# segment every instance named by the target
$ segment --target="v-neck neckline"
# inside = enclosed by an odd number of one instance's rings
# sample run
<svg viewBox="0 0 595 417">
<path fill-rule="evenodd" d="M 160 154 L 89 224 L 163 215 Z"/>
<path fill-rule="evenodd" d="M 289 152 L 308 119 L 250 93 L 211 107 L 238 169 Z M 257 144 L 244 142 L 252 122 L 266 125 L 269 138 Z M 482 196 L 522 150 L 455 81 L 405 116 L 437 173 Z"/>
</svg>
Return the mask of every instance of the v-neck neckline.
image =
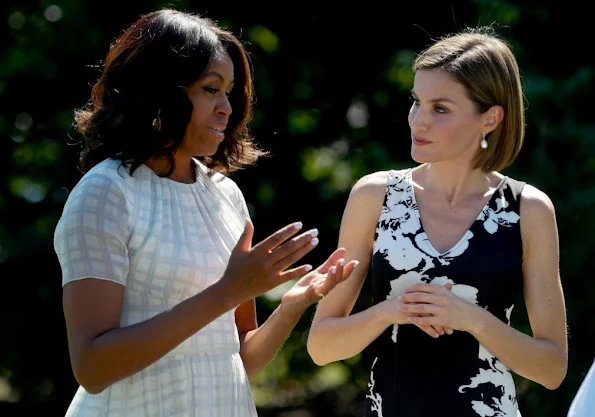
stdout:
<svg viewBox="0 0 595 417">
<path fill-rule="evenodd" d="M 454 251 L 463 243 L 469 239 L 473 229 L 478 220 L 480 220 L 483 212 L 489 207 L 496 195 L 498 195 L 500 190 L 508 177 L 504 175 L 499 183 L 493 193 L 479 212 L 472 223 L 466 230 L 458 241 L 450 248 L 443 252 L 438 251 L 431 242 L 424 228 L 416 199 L 412 175 L 412 169 L 410 168 L 406 174 L 406 178 L 410 192 L 409 193 L 413 203 L 412 210 L 414 211 L 419 227 L 420 233 L 423 237 L 429 250 L 437 257 L 443 257 Z"/>
</svg>

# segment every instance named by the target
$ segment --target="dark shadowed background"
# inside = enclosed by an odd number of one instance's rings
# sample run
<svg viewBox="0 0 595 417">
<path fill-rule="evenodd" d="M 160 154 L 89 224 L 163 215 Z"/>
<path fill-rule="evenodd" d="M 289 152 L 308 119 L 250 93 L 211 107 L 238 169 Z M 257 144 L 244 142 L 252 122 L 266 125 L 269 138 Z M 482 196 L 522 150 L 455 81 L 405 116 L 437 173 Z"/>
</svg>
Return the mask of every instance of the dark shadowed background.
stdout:
<svg viewBox="0 0 595 417">
<path fill-rule="evenodd" d="M 336 246 L 340 218 L 351 186 L 361 176 L 374 170 L 412 166 L 407 118 L 412 77 L 410 67 L 414 54 L 435 38 L 468 25 L 493 24 L 514 49 L 521 67 L 528 106 L 526 144 L 514 165 L 503 172 L 533 184 L 550 195 L 557 209 L 561 251 L 561 273 L 567 302 L 570 350 L 568 375 L 562 386 L 553 392 L 522 378 L 516 378 L 520 408 L 525 417 L 563 417 L 595 354 L 594 332 L 595 282 L 594 251 L 595 217 L 589 214 L 595 205 L 595 123 L 592 115 L 595 73 L 591 39 L 584 36 L 593 26 L 588 13 L 563 1 L 491 1 L 483 0 L 393 3 L 376 1 L 339 3 L 306 0 L 282 4 L 272 1 L 159 1 L 5 0 L 0 3 L 0 277 L 2 281 L 0 311 L 0 417 L 63 415 L 77 387 L 70 368 L 61 305 L 61 275 L 52 245 L 53 231 L 70 188 L 81 178 L 76 166 L 78 149 L 67 144 L 73 133 L 73 110 L 83 106 L 98 75 L 98 67 L 114 37 L 141 14 L 165 6 L 207 15 L 241 36 L 253 58 L 257 99 L 253 130 L 260 144 L 273 155 L 232 176 L 244 191 L 255 225 L 255 242 L 288 223 L 299 220 L 320 230 L 320 246 L 305 259 L 317 266 Z M 253 382 L 255 399 L 262 417 L 356 417 L 362 414 L 368 374 L 359 357 L 317 368 L 307 356 L 305 341 L 313 310 L 307 312 L 277 359 Z M 257 299 L 260 322 L 277 306 L 282 288 Z M 530 334 L 523 303 L 520 299 L 513 314 L 513 325 Z"/>
</svg>

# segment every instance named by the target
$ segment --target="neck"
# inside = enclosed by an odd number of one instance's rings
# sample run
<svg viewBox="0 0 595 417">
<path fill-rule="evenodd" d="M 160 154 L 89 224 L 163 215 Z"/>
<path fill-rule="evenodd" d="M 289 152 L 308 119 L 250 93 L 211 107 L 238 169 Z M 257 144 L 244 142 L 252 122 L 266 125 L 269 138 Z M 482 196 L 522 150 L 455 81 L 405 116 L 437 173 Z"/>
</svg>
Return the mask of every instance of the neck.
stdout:
<svg viewBox="0 0 595 417">
<path fill-rule="evenodd" d="M 196 182 L 196 166 L 192 158 L 182 158 L 174 156 L 174 168 L 171 174 L 167 175 L 167 178 L 173 181 L 190 184 Z M 164 158 L 150 157 L 144 164 L 161 176 L 163 176 L 171 169 L 170 161 L 168 158 Z"/>
<path fill-rule="evenodd" d="M 472 194 L 485 193 L 490 187 L 495 187 L 498 180 L 495 176 L 477 169 L 473 169 L 467 165 L 463 165 L 450 162 L 442 162 L 431 164 L 425 164 L 418 168 L 420 172 L 420 178 L 423 182 L 424 188 L 443 195 L 445 199 L 448 203 L 453 204 Z"/>
</svg>

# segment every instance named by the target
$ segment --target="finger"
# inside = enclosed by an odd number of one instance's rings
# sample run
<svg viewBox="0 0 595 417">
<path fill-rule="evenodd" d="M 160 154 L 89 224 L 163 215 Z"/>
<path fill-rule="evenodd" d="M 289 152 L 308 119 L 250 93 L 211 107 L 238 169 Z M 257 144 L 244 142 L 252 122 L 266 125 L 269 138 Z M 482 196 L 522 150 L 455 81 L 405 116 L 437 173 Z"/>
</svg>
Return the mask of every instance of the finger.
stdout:
<svg viewBox="0 0 595 417">
<path fill-rule="evenodd" d="M 431 326 L 418 326 L 420 325 L 416 326 L 429 335 L 434 338 L 438 338 L 439 336 L 438 332 Z"/>
<path fill-rule="evenodd" d="M 276 270 L 281 271 L 295 263 L 312 250 L 318 245 L 319 239 L 307 234 L 305 234 L 292 241 L 284 244 L 273 252 L 271 256 L 272 266 Z"/>
<path fill-rule="evenodd" d="M 322 278 L 316 282 L 313 286 L 318 293 L 326 294 L 332 290 L 340 280 L 340 276 L 337 272 L 336 266 L 332 266 L 326 274 Z"/>
<path fill-rule="evenodd" d="M 453 329 L 446 327 L 445 326 L 444 330 L 446 334 L 451 335 L 454 333 Z"/>
<path fill-rule="evenodd" d="M 332 266 L 329 272 L 333 271 L 332 272 L 334 280 L 335 282 L 343 276 L 344 268 L 345 264 L 346 266 L 346 262 L 345 258 L 341 258 L 335 263 L 334 268 L 334 270 Z"/>
<path fill-rule="evenodd" d="M 273 251 L 272 250 L 271 255 L 267 256 L 267 261 L 274 265 L 275 264 L 292 253 L 300 249 L 305 245 L 310 244 L 316 245 L 318 242 L 317 235 L 318 237 L 318 229 L 311 229 L 311 230 L 300 235 L 295 237 L 279 246 Z"/>
<path fill-rule="evenodd" d="M 447 283 L 443 286 L 450 291 L 452 290 L 453 286 L 453 284 L 451 283 Z"/>
<path fill-rule="evenodd" d="M 346 250 L 345 248 L 337 248 L 321 266 L 317 268 L 317 271 L 323 274 L 326 274 L 329 270 L 337 261 L 345 256 Z"/>
<path fill-rule="evenodd" d="M 280 229 L 263 240 L 253 247 L 253 251 L 258 252 L 267 253 L 273 250 L 283 242 L 288 239 L 300 230 L 303 226 L 301 222 L 297 222 L 286 226 Z"/>
<path fill-rule="evenodd" d="M 434 326 L 432 325 L 444 326 L 443 319 L 438 316 L 424 316 L 426 317 L 410 315 L 405 319 L 410 323 L 422 326 Z"/>
<path fill-rule="evenodd" d="M 359 264 L 359 260 L 353 260 L 349 262 L 343 267 L 343 272 L 342 274 L 341 281 L 343 281 L 347 279 Z"/>
<path fill-rule="evenodd" d="M 415 292 L 435 293 L 440 289 L 442 288 L 442 285 L 431 284 L 423 283 L 418 283 L 413 285 L 406 290 L 406 293 Z"/>
<path fill-rule="evenodd" d="M 307 264 L 301 266 L 290 269 L 280 274 L 280 279 L 279 284 L 296 279 L 304 275 L 312 270 L 312 265 Z"/>
<path fill-rule="evenodd" d="M 234 250 L 245 251 L 250 251 L 252 242 L 254 227 L 252 222 L 249 218 L 246 222 L 244 230 L 240 236 L 235 246 Z"/>
<path fill-rule="evenodd" d="M 439 305 L 446 305 L 446 299 L 440 295 L 433 294 L 421 292 L 416 292 L 412 293 L 408 293 L 403 295 L 398 298 L 401 303 L 425 303 Z"/>
<path fill-rule="evenodd" d="M 352 260 L 340 269 L 335 269 L 335 273 L 332 273 L 332 267 L 323 279 L 316 284 L 318 287 L 320 292 L 327 294 L 337 285 L 347 279 L 352 272 L 357 266 L 360 262 L 356 260 Z"/>
<path fill-rule="evenodd" d="M 431 304 L 423 304 L 400 304 L 398 308 L 402 313 L 409 314 L 428 314 L 435 315 L 439 313 L 441 307 Z"/>
<path fill-rule="evenodd" d="M 284 270 L 298 261 L 315 248 L 318 244 L 318 238 L 313 238 L 306 244 L 298 248 L 294 251 L 290 253 L 283 257 L 273 264 L 273 269 L 280 271 Z M 283 251 L 283 248 L 279 249 Z"/>
<path fill-rule="evenodd" d="M 309 286 L 306 291 L 308 298 L 311 299 L 316 302 L 321 302 L 325 299 L 326 295 L 326 293 L 318 286 Z"/>
<path fill-rule="evenodd" d="M 430 326 L 440 335 L 444 335 L 445 333 L 444 327 L 440 326 L 432 325 L 434 326 Z"/>
</svg>

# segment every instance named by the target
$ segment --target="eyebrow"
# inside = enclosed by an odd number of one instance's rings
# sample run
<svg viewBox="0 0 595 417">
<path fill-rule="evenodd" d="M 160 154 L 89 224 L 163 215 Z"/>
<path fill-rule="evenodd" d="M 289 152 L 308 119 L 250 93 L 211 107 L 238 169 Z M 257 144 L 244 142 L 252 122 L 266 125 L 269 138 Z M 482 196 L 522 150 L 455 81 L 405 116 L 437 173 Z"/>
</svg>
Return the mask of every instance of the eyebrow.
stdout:
<svg viewBox="0 0 595 417">
<path fill-rule="evenodd" d="M 431 103 L 442 102 L 446 102 L 454 104 L 456 104 L 453 100 L 445 97 L 438 97 L 440 98 L 435 98 L 430 100 Z M 411 90 L 410 92 L 414 97 L 418 97 L 417 96 L 413 90 Z"/>
<path fill-rule="evenodd" d="M 213 77 L 217 78 L 223 82 L 225 81 L 225 78 L 219 72 L 215 71 L 211 71 L 204 73 L 202 77 L 203 79 L 209 77 Z M 234 81 L 233 78 L 230 82 L 231 83 L 235 82 Z"/>
</svg>

